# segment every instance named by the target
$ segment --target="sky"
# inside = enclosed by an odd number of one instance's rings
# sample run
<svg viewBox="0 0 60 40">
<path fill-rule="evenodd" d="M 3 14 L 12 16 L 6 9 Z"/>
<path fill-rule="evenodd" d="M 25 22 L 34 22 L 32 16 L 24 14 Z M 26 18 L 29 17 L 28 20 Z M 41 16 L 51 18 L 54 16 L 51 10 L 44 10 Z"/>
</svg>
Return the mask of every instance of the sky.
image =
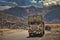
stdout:
<svg viewBox="0 0 60 40">
<path fill-rule="evenodd" d="M 40 6 L 38 7 L 42 6 L 41 2 L 43 1 L 41 0 L 37 3 L 35 0 L 0 0 L 0 10 L 8 9 L 12 7 L 13 6 L 27 6 L 31 5 Z M 60 0 L 45 0 L 44 3 L 44 5 L 48 6 L 52 4 L 52 3 L 55 4 L 57 3 L 55 2 L 59 2 L 60 4 Z"/>
<path fill-rule="evenodd" d="M 34 0 L 0 0 L 0 7 L 1 5 L 4 6 L 6 5 L 11 6 L 23 6 L 35 4 L 38 3 Z M 38 2 L 40 3 L 41 0 Z"/>
<path fill-rule="evenodd" d="M 8 9 L 12 7 L 13 6 L 28 6 L 33 5 L 38 6 L 42 6 L 42 5 L 41 1 L 43 0 L 40 0 L 37 5 L 37 2 L 34 0 L 0 0 L 0 10 Z"/>
<path fill-rule="evenodd" d="M 54 4 L 56 5 L 57 3 L 60 4 L 60 0 L 45 0 L 44 5 L 48 6 Z"/>
</svg>

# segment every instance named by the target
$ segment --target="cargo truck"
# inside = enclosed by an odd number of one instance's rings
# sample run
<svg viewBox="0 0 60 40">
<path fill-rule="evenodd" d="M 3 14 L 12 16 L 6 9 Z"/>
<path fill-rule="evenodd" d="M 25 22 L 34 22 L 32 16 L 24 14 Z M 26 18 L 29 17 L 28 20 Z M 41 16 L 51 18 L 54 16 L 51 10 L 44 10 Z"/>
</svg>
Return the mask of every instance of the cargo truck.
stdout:
<svg viewBox="0 0 60 40">
<path fill-rule="evenodd" d="M 35 15 L 31 16 L 28 16 L 28 32 L 30 37 L 33 36 L 43 36 L 44 34 L 44 28 L 45 30 L 44 25 L 44 20 L 42 15 Z"/>
</svg>

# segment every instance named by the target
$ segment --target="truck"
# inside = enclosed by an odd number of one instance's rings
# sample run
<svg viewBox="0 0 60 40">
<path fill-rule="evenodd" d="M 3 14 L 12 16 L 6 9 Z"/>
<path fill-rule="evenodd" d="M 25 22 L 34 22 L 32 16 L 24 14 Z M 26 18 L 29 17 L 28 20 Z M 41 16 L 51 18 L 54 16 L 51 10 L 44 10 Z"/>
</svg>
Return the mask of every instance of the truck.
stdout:
<svg viewBox="0 0 60 40">
<path fill-rule="evenodd" d="M 45 32 L 44 31 L 45 27 L 44 29 L 44 19 L 42 15 L 31 15 L 33 16 L 28 16 L 28 32 L 30 37 L 33 36 L 43 36 Z"/>
</svg>

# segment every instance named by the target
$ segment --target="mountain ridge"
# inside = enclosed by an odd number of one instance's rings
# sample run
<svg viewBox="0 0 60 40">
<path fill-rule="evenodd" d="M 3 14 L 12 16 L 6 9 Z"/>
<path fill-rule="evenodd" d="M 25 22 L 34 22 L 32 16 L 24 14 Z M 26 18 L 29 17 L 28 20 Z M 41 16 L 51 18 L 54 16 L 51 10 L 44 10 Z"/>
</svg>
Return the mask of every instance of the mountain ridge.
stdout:
<svg viewBox="0 0 60 40">
<path fill-rule="evenodd" d="M 27 16 L 32 15 L 43 15 L 44 17 L 44 21 L 48 22 L 48 23 L 53 20 L 55 19 L 59 19 L 60 21 L 60 5 L 53 5 L 48 7 L 42 8 L 38 8 L 33 6 L 27 7 L 15 7 L 5 10 L 1 11 L 4 12 L 6 15 L 7 13 L 15 16 L 20 17 L 24 20 L 24 18 L 27 18 Z"/>
</svg>

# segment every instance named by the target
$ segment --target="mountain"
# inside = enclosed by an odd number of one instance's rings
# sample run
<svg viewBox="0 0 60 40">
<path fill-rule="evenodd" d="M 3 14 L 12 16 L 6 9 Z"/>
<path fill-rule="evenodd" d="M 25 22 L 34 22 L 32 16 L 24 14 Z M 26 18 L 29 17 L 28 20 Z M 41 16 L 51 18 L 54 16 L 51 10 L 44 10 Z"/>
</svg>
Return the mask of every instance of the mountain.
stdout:
<svg viewBox="0 0 60 40">
<path fill-rule="evenodd" d="M 7 21 L 16 22 L 16 20 L 20 20 L 20 18 L 9 14 L 7 13 L 6 15 L 4 12 L 0 12 L 0 18 L 1 18 Z"/>
<path fill-rule="evenodd" d="M 19 7 L 13 7 L 9 9 L 3 10 L 2 12 L 6 13 L 4 14 L 9 14 L 19 17 L 27 22 L 26 19 L 27 21 L 27 16 L 32 15 L 43 15 L 44 17 L 44 21 L 48 22 L 49 23 L 55 19 L 57 19 L 60 20 L 60 5 L 52 5 L 52 6 L 41 8 L 35 6 L 31 6 L 25 7 L 27 6 L 23 7 L 25 6 Z M 56 21 L 57 21 L 58 20 L 56 20 Z M 54 22 L 53 21 L 53 23 L 54 23 Z"/>
<path fill-rule="evenodd" d="M 51 21 L 55 19 L 59 19 L 55 21 L 57 21 L 60 20 L 60 5 L 54 5 L 52 6 L 51 6 L 48 8 L 49 12 L 47 12 L 47 13 L 44 17 L 46 18 L 44 19 L 48 21 L 47 22 Z M 54 23 L 54 22 L 53 21 L 53 23 Z"/>
<path fill-rule="evenodd" d="M 59 24 L 60 24 L 60 20 L 59 19 L 55 19 L 51 21 L 50 22 L 50 23 Z"/>
<path fill-rule="evenodd" d="M 28 6 L 30 7 L 13 7 L 9 9 L 3 11 L 3 12 L 16 16 L 20 17 L 24 17 L 29 15 L 38 14 L 45 15 L 45 13 L 43 13 L 43 10 L 45 9 L 32 6 Z"/>
<path fill-rule="evenodd" d="M 24 22 L 26 22 L 19 17 L 14 16 L 9 14 L 5 14 L 4 12 L 0 12 L 0 28 L 19 28 L 24 25 L 25 25 Z"/>
<path fill-rule="evenodd" d="M 13 7 L 15 8 L 11 8 L 7 10 L 4 10 L 5 13 L 8 13 L 13 15 L 16 16 L 20 17 L 28 15 L 28 12 L 27 14 L 26 9 L 19 7 Z"/>
</svg>

